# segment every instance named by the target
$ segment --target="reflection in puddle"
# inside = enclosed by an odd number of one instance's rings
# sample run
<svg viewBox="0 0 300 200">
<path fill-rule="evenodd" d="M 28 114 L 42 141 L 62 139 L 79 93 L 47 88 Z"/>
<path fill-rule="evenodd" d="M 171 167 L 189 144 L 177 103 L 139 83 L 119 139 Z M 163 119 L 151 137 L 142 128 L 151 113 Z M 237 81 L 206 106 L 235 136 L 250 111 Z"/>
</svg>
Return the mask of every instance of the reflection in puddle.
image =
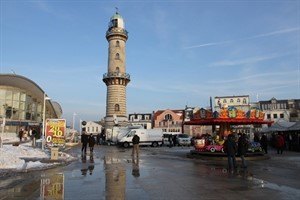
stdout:
<svg viewBox="0 0 300 200">
<path fill-rule="evenodd" d="M 85 176 L 86 176 L 89 171 L 89 175 L 92 175 L 93 173 L 94 167 L 95 169 L 94 162 L 94 156 L 95 155 L 91 154 L 89 156 L 88 166 L 86 163 L 87 163 L 87 158 L 86 154 L 82 154 L 81 158 L 82 164 L 82 166 L 80 170 L 82 175 Z"/>
<path fill-rule="evenodd" d="M 120 199 L 125 199 L 125 193 L 126 187 L 125 189 L 126 181 L 126 168 L 122 160 L 113 156 L 106 155 L 104 158 L 105 173 L 106 179 L 105 177 L 106 183 L 106 199 L 117 199 L 122 200 Z"/>
<path fill-rule="evenodd" d="M 139 163 L 139 157 L 135 158 L 136 157 L 132 157 L 132 174 L 134 177 L 138 177 L 140 176 Z"/>
<path fill-rule="evenodd" d="M 60 173 L 59 174 L 55 174 L 51 176 L 42 175 L 40 187 L 40 198 L 41 200 L 48 199 L 59 200 L 63 200 L 64 198 L 64 174 Z"/>
<path fill-rule="evenodd" d="M 264 188 L 268 188 L 273 190 L 280 191 L 286 193 L 286 194 L 291 196 L 291 198 L 287 197 L 287 199 L 293 199 L 293 196 L 300 196 L 300 190 L 298 189 L 283 185 L 280 185 L 268 182 L 261 179 L 253 178 L 252 181 L 258 186 L 256 187 Z"/>
<path fill-rule="evenodd" d="M 286 195 L 291 197 L 292 198 L 287 197 L 287 199 L 293 199 L 293 196 L 300 196 L 300 190 L 298 189 L 283 185 L 280 185 L 268 182 L 262 179 L 256 178 L 254 177 L 253 173 L 250 172 L 246 169 L 237 169 L 232 173 L 225 168 L 221 167 L 208 167 L 206 173 L 207 171 L 207 174 L 220 177 L 223 176 L 234 178 L 243 179 L 247 181 L 249 183 L 251 183 L 251 185 L 247 185 L 246 189 L 249 187 L 253 189 L 258 188 L 266 188 L 285 193 Z M 241 188 L 238 189 L 241 190 Z"/>
</svg>

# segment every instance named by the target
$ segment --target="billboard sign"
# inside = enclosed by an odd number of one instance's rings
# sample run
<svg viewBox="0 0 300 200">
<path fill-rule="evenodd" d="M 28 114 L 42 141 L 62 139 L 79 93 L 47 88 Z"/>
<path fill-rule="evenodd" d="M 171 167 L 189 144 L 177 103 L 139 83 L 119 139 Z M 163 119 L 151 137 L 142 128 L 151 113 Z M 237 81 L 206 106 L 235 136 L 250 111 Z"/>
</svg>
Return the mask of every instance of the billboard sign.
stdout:
<svg viewBox="0 0 300 200">
<path fill-rule="evenodd" d="M 45 135 L 46 139 L 46 146 L 49 147 L 64 147 L 65 145 L 66 126 L 66 120 L 64 119 L 46 119 Z"/>
</svg>

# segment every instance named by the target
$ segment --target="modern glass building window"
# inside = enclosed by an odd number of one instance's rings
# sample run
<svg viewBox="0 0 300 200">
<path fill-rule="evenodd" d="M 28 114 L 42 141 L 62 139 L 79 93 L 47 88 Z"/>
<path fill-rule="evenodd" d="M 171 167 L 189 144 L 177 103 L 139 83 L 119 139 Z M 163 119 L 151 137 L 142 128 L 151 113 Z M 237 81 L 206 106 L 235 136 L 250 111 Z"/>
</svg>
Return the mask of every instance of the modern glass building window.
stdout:
<svg viewBox="0 0 300 200">
<path fill-rule="evenodd" d="M 0 74 L 0 121 L 2 121 L 4 117 L 6 121 L 5 130 L 5 134 L 16 134 L 20 128 L 24 128 L 28 132 L 33 126 L 38 131 L 40 131 L 42 126 L 43 112 L 44 94 L 45 92 L 35 83 L 29 79 L 25 77 L 13 74 Z M 46 101 L 45 110 L 46 114 L 46 118 L 61 118 L 62 112 L 61 108 L 58 103 L 54 104 L 56 103 L 50 101 Z"/>
</svg>

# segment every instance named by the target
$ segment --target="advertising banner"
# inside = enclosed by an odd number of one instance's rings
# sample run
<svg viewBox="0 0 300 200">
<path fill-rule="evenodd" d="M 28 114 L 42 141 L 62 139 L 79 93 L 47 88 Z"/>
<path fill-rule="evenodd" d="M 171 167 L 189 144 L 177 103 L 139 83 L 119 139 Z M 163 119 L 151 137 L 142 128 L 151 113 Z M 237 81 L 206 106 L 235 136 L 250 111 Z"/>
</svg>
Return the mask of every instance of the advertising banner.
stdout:
<svg viewBox="0 0 300 200">
<path fill-rule="evenodd" d="M 46 119 L 45 135 L 46 139 L 46 146 L 49 147 L 64 147 L 65 145 L 66 124 L 66 120 L 64 119 Z"/>
</svg>

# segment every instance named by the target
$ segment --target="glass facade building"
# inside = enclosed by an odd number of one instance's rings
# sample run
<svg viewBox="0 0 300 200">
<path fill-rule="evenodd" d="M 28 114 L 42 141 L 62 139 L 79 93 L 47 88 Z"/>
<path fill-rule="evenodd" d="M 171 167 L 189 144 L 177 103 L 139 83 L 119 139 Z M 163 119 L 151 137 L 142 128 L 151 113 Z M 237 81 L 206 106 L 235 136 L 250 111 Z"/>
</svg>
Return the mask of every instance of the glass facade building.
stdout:
<svg viewBox="0 0 300 200">
<path fill-rule="evenodd" d="M 60 105 L 56 102 L 49 101 L 45 101 L 44 99 L 45 92 L 35 83 L 31 80 L 25 77 L 13 74 L 0 74 L 0 123 L 2 124 L 5 118 L 5 124 L 4 131 L 6 135 L 17 133 L 23 127 L 25 131 L 29 131 L 33 127 L 40 133 L 42 129 L 43 113 L 43 107 L 45 102 L 45 118 L 61 118 L 62 112 Z"/>
</svg>

